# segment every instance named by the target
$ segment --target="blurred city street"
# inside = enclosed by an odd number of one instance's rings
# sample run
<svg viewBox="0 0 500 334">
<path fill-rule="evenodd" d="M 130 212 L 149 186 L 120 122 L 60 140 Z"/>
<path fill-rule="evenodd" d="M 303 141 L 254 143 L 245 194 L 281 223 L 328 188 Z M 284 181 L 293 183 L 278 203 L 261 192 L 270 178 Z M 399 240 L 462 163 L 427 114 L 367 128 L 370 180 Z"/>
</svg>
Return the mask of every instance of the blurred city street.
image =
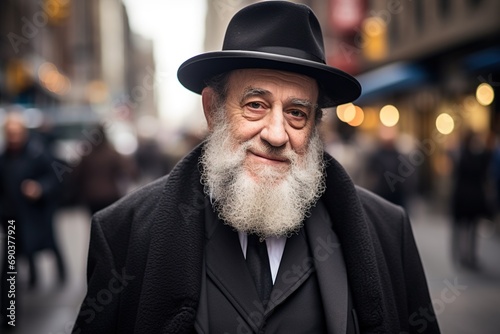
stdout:
<svg viewBox="0 0 500 334">
<path fill-rule="evenodd" d="M 498 333 L 500 326 L 500 257 L 500 232 L 498 223 L 485 222 L 480 226 L 478 236 L 478 245 L 479 269 L 475 271 L 469 271 L 455 268 L 451 260 L 450 242 L 451 236 L 450 221 L 445 215 L 437 213 L 424 203 L 415 203 L 411 210 L 412 223 L 416 240 L 427 276 L 433 305 L 439 321 L 442 333 L 459 334 L 474 333 L 489 334 Z"/>
<path fill-rule="evenodd" d="M 479 229 L 479 249 L 480 267 L 478 271 L 457 270 L 451 263 L 449 245 L 450 233 L 449 222 L 445 215 L 435 212 L 426 202 L 418 201 L 411 205 L 411 214 L 414 232 L 428 278 L 433 303 L 443 333 L 458 334 L 497 334 L 500 327 L 500 257 L 500 232 L 498 225 L 484 224 Z M 39 289 L 32 291 L 24 291 L 21 301 L 23 309 L 18 316 L 18 324 L 15 333 L 30 334 L 55 334 L 70 333 L 72 324 L 85 292 L 85 266 L 89 229 L 89 216 L 84 210 L 77 208 L 61 210 L 57 216 L 57 232 L 70 273 L 68 283 L 60 290 L 54 285 L 53 268 L 54 264 L 50 256 L 42 254 L 38 259 L 42 276 Z M 424 317 L 413 317 L 423 333 L 425 328 Z M 18 284 L 25 286 L 22 281 Z"/>
</svg>

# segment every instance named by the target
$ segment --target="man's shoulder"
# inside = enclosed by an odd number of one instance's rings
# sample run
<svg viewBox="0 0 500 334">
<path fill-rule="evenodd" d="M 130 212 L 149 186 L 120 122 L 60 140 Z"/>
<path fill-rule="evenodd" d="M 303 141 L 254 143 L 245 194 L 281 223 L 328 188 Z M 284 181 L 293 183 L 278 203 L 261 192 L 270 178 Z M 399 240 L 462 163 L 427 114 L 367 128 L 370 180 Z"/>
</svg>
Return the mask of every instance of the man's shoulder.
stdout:
<svg viewBox="0 0 500 334">
<path fill-rule="evenodd" d="M 379 195 L 363 187 L 355 185 L 355 188 L 357 192 L 361 202 L 364 205 L 379 207 L 383 207 L 384 209 L 391 210 L 401 210 L 401 207 L 385 199 Z"/>
<path fill-rule="evenodd" d="M 405 210 L 401 207 L 362 187 L 356 185 L 356 190 L 362 206 L 366 214 L 371 220 L 376 222 L 381 221 L 385 224 L 391 224 L 394 222 L 401 222 L 405 215 L 406 215 Z"/>
<path fill-rule="evenodd" d="M 135 221 L 140 221 L 144 224 L 146 224 L 150 221 L 150 217 L 156 212 L 156 208 L 161 197 L 169 175 L 166 175 L 145 185 L 139 187 L 111 205 L 95 214 L 93 218 L 97 221 L 102 222 L 112 221 L 112 224 L 124 224 L 129 225 Z"/>
<path fill-rule="evenodd" d="M 187 202 L 193 198 L 192 192 L 186 190 L 201 185 L 199 178 L 198 165 L 197 165 L 201 149 L 201 145 L 193 150 L 176 165 L 169 174 L 162 177 L 133 191 L 110 206 L 96 213 L 93 218 L 94 224 L 100 225 L 104 233 L 108 233 L 112 235 L 117 228 L 131 235 L 143 235 L 152 225 L 161 221 L 164 223 L 176 218 L 176 210 L 178 207 L 178 202 L 184 200 Z M 164 211 L 166 206 L 170 207 L 170 211 L 171 215 L 167 218 Z"/>
</svg>

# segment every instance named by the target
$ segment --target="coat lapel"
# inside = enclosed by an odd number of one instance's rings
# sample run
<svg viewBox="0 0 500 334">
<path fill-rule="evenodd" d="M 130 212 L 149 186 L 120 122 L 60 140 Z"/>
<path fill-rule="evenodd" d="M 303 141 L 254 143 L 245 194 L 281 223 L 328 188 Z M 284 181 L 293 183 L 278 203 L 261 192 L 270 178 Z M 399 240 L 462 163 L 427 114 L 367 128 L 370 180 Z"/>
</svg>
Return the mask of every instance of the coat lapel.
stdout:
<svg viewBox="0 0 500 334">
<path fill-rule="evenodd" d="M 314 267 L 308 252 L 307 241 L 303 229 L 299 233 L 294 235 L 287 239 L 284 252 L 281 261 L 277 276 L 266 311 L 266 315 L 283 302 L 306 281 L 314 270 Z"/>
<path fill-rule="evenodd" d="M 256 312 L 262 314 L 264 310 L 253 281 L 247 267 L 241 248 L 238 236 L 230 227 L 222 223 L 212 212 L 212 224 L 208 231 L 206 249 L 206 266 L 208 276 L 241 316 L 241 319 L 252 319 L 250 315 Z M 253 322 L 247 323 L 255 330 Z"/>
</svg>

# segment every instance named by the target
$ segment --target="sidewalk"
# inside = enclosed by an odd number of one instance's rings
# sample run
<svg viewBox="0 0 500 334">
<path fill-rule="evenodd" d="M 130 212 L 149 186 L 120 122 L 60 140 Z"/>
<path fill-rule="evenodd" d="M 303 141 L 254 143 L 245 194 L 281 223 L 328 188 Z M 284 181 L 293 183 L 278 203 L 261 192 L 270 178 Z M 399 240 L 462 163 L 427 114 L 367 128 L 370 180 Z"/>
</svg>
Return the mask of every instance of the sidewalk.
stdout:
<svg viewBox="0 0 500 334">
<path fill-rule="evenodd" d="M 451 236 L 451 223 L 448 217 L 444 214 L 433 211 L 426 203 L 420 202 L 410 208 L 410 215 L 417 244 L 427 276 L 433 305 L 443 334 L 495 334 L 500 333 L 500 256 L 500 229 L 498 225 L 491 222 L 481 222 L 478 233 L 478 248 L 479 270 L 471 271 L 454 267 L 451 260 L 450 244 Z"/>
<path fill-rule="evenodd" d="M 18 265 L 17 287 L 19 292 L 16 296 L 16 303 L 20 305 L 16 318 L 16 328 L 8 333 L 35 334 L 70 334 L 73 323 L 79 311 L 79 306 L 84 296 L 86 287 L 85 272 L 90 226 L 90 218 L 86 211 L 79 208 L 61 209 L 55 217 L 55 224 L 56 236 L 59 243 L 68 274 L 66 285 L 60 287 L 56 285 L 57 280 L 55 276 L 55 262 L 51 253 L 41 252 L 37 257 L 37 267 L 39 271 L 39 285 L 34 291 L 27 290 L 26 276 L 27 264 L 22 262 Z"/>
</svg>

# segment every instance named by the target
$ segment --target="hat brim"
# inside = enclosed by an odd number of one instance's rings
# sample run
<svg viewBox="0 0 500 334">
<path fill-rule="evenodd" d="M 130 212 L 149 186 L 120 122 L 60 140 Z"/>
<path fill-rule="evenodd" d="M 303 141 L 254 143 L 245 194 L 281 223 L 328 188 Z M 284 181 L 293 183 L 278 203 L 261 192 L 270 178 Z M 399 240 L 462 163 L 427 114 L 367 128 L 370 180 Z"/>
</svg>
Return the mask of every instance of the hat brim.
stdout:
<svg viewBox="0 0 500 334">
<path fill-rule="evenodd" d="M 177 73 L 178 79 L 184 87 L 198 94 L 206 87 L 208 81 L 216 75 L 237 69 L 256 68 L 272 69 L 297 73 L 316 79 L 325 98 L 320 103 L 321 108 L 332 107 L 341 104 L 351 102 L 358 98 L 361 93 L 361 87 L 358 81 L 350 75 L 338 69 L 316 62 L 288 56 L 263 52 L 229 50 L 231 51 L 220 51 L 204 53 L 189 59 L 180 66 Z"/>
</svg>

